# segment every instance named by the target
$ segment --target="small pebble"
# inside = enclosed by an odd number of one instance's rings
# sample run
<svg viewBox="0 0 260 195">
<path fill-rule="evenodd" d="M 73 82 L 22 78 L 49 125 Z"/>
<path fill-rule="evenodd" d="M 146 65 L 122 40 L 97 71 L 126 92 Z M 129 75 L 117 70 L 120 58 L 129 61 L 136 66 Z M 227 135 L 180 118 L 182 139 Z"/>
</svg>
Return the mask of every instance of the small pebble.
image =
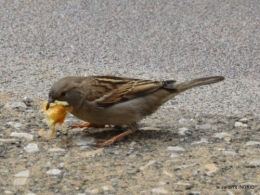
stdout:
<svg viewBox="0 0 260 195">
<path fill-rule="evenodd" d="M 109 190 L 108 186 L 102 186 L 101 188 L 105 191 Z"/>
<path fill-rule="evenodd" d="M 15 177 L 29 177 L 30 174 L 28 170 L 24 170 L 26 171 L 22 171 L 16 174 Z"/>
<path fill-rule="evenodd" d="M 73 143 L 78 146 L 88 146 L 92 145 L 95 141 L 96 140 L 92 137 L 74 137 L 73 139 Z"/>
<path fill-rule="evenodd" d="M 245 123 L 249 121 L 248 120 L 247 118 L 243 118 L 238 121 Z"/>
<path fill-rule="evenodd" d="M 152 194 L 158 195 L 161 194 L 168 194 L 168 190 L 167 192 L 164 188 L 153 188 L 152 190 Z"/>
<path fill-rule="evenodd" d="M 259 166 L 260 166 L 260 160 L 253 160 L 249 162 L 250 165 Z"/>
<path fill-rule="evenodd" d="M 215 173 L 220 169 L 216 167 L 215 164 L 206 164 L 205 167 L 206 171 L 207 170 L 206 174 L 209 176 L 214 176 L 215 174 Z"/>
<path fill-rule="evenodd" d="M 24 104 L 28 107 L 31 106 L 32 101 L 33 103 L 32 99 L 29 98 L 25 96 L 23 99 Z"/>
<path fill-rule="evenodd" d="M 157 161 L 154 160 L 149 161 L 146 165 L 145 165 L 141 167 L 140 166 L 140 170 L 143 170 L 149 166 L 155 163 Z"/>
<path fill-rule="evenodd" d="M 181 181 L 177 182 L 176 184 L 180 186 L 185 186 L 187 188 L 188 186 L 188 188 L 192 187 L 192 184 L 190 183 L 179 182 Z"/>
<path fill-rule="evenodd" d="M 164 170 L 163 173 L 164 174 L 170 177 L 173 177 L 174 175 L 170 173 L 169 172 Z"/>
<path fill-rule="evenodd" d="M 237 153 L 233 151 L 223 151 L 223 154 L 227 156 L 230 155 L 234 156 L 238 154 Z"/>
<path fill-rule="evenodd" d="M 17 141 L 16 139 L 0 139 L 0 144 L 1 142 L 4 143 L 13 143 Z"/>
<path fill-rule="evenodd" d="M 233 139 L 229 137 L 225 137 L 224 140 L 228 142 L 229 142 Z"/>
<path fill-rule="evenodd" d="M 13 194 L 13 192 L 9 191 L 4 191 L 5 194 Z"/>
<path fill-rule="evenodd" d="M 182 124 L 186 122 L 188 120 L 183 118 L 178 121 L 181 125 Z"/>
<path fill-rule="evenodd" d="M 23 177 L 15 179 L 13 185 L 17 186 L 18 185 L 25 185 L 27 182 L 28 178 L 26 177 Z"/>
<path fill-rule="evenodd" d="M 33 135 L 28 133 L 24 133 L 12 132 L 10 135 L 10 136 L 15 137 L 21 138 L 25 138 L 29 140 L 33 140 Z"/>
<path fill-rule="evenodd" d="M 235 127 L 247 127 L 248 125 L 241 122 L 235 122 Z"/>
<path fill-rule="evenodd" d="M 99 190 L 97 188 L 90 190 L 86 190 L 85 192 L 88 194 L 100 194 Z"/>
<path fill-rule="evenodd" d="M 22 125 L 20 124 L 22 123 L 9 122 L 5 123 L 15 128 L 16 129 L 20 129 Z"/>
<path fill-rule="evenodd" d="M 25 148 L 24 146 L 24 150 L 29 153 L 31 153 L 39 151 L 37 144 L 33 143 L 29 143 Z"/>
<path fill-rule="evenodd" d="M 61 172 L 61 170 L 57 169 L 50 169 L 52 170 L 48 170 L 46 173 L 49 175 L 59 175 Z"/>
<path fill-rule="evenodd" d="M 229 133 L 225 132 L 220 132 L 222 133 L 216 133 L 212 136 L 216 138 L 223 139 L 225 137 L 232 137 Z"/>
<path fill-rule="evenodd" d="M 144 128 L 140 128 L 140 130 L 145 130 L 143 131 L 148 130 L 153 130 L 157 131 L 162 130 L 160 128 L 152 127 L 142 127 Z"/>
<path fill-rule="evenodd" d="M 182 147 L 178 146 L 168 146 L 168 150 L 173 151 L 184 151 L 186 150 Z"/>
<path fill-rule="evenodd" d="M 192 142 L 191 145 L 196 144 L 210 143 L 208 141 L 208 139 L 204 138 L 203 138 L 201 140 L 196 142 Z"/>
<path fill-rule="evenodd" d="M 179 157 L 179 155 L 174 153 L 171 153 L 170 157 L 173 158 Z"/>
<path fill-rule="evenodd" d="M 260 145 L 260 142 L 256 141 L 249 141 L 246 143 L 246 147 L 247 146 Z"/>
<path fill-rule="evenodd" d="M 81 153 L 77 158 L 92 157 L 96 157 L 94 156 L 102 154 L 104 148 L 100 148 L 92 151 L 88 151 L 84 153 Z"/>
<path fill-rule="evenodd" d="M 179 130 L 178 134 L 182 136 L 184 136 L 186 131 L 190 130 L 189 129 L 185 127 L 181 127 L 183 128 L 179 128 Z"/>
<path fill-rule="evenodd" d="M 196 130 L 203 129 L 201 130 L 206 130 L 211 129 L 212 126 L 209 124 L 205 124 L 201 125 L 196 125 L 195 128 Z"/>
</svg>

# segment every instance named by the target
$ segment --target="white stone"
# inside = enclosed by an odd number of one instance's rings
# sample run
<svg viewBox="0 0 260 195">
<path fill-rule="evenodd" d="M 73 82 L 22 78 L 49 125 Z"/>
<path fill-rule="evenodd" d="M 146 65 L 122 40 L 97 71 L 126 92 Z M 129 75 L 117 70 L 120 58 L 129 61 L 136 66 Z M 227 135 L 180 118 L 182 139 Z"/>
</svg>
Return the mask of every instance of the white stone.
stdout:
<svg viewBox="0 0 260 195">
<path fill-rule="evenodd" d="M 114 190 L 112 186 L 108 185 L 109 186 L 103 186 L 100 188 L 104 191 L 112 191 Z M 104 193 L 106 194 L 107 192 Z"/>
<path fill-rule="evenodd" d="M 17 186 L 18 185 L 25 185 L 27 182 L 28 178 L 26 177 L 19 177 L 21 178 L 16 178 L 14 181 L 13 185 Z"/>
<path fill-rule="evenodd" d="M 22 123 L 15 123 L 14 126 L 15 129 L 20 129 L 22 125 L 20 124 Z"/>
<path fill-rule="evenodd" d="M 108 186 L 102 186 L 101 188 L 105 191 L 109 190 Z"/>
<path fill-rule="evenodd" d="M 17 141 L 16 139 L 0 139 L 0 144 L 1 142 L 4 143 L 9 143 Z"/>
<path fill-rule="evenodd" d="M 50 169 L 52 170 L 48 170 L 46 173 L 50 175 L 59 175 L 61 172 L 61 170 L 57 169 Z"/>
<path fill-rule="evenodd" d="M 35 194 L 30 192 L 25 195 L 37 195 Z"/>
<path fill-rule="evenodd" d="M 187 183 L 181 182 L 177 182 L 176 184 L 182 186 L 184 186 L 189 187 L 193 185 L 189 183 Z"/>
<path fill-rule="evenodd" d="M 235 127 L 247 127 L 248 125 L 241 122 L 235 122 Z"/>
<path fill-rule="evenodd" d="M 9 191 L 4 191 L 5 194 L 13 194 L 13 192 Z"/>
<path fill-rule="evenodd" d="M 260 166 L 260 160 L 253 160 L 248 164 L 256 166 Z"/>
<path fill-rule="evenodd" d="M 186 122 L 187 120 L 188 119 L 181 118 L 178 122 L 182 124 Z"/>
<path fill-rule="evenodd" d="M 94 143 L 95 141 L 96 140 L 92 137 L 76 137 L 74 138 L 73 139 L 73 143 L 78 146 L 88 146 Z"/>
<path fill-rule="evenodd" d="M 171 156 L 169 157 L 174 158 L 179 157 L 179 155 L 174 153 L 171 153 Z"/>
<path fill-rule="evenodd" d="M 162 130 L 160 128 L 152 127 L 142 127 L 144 128 L 140 128 L 140 130 L 145 130 L 143 131 L 149 130 L 153 130 L 157 131 Z"/>
<path fill-rule="evenodd" d="M 141 167 L 140 166 L 140 170 L 143 170 L 149 166 L 155 163 L 157 161 L 153 160 L 150 160 L 147 164 Z"/>
<path fill-rule="evenodd" d="M 260 145 L 260 142 L 256 141 L 249 141 L 246 143 L 246 147 L 247 146 Z"/>
<path fill-rule="evenodd" d="M 185 135 L 185 131 L 190 130 L 188 128 L 185 127 L 179 128 L 179 133 L 178 131 L 179 135 L 184 136 Z"/>
<path fill-rule="evenodd" d="M 237 153 L 233 151 L 223 151 L 223 154 L 227 156 L 228 155 L 232 155 L 233 156 L 237 155 Z"/>
<path fill-rule="evenodd" d="M 158 195 L 161 194 L 168 194 L 168 191 L 164 190 L 166 189 L 160 188 L 156 188 L 152 189 L 152 194 Z"/>
<path fill-rule="evenodd" d="M 226 132 L 222 132 L 220 133 L 216 133 L 212 136 L 220 139 L 223 139 L 225 137 L 231 137 L 233 136 Z"/>
<path fill-rule="evenodd" d="M 186 150 L 182 147 L 178 146 L 168 146 L 168 150 L 173 151 L 184 151 Z"/>
<path fill-rule="evenodd" d="M 30 174 L 28 170 L 24 170 L 26 171 L 22 171 L 16 174 L 15 177 L 29 177 Z"/>
<path fill-rule="evenodd" d="M 190 130 L 188 128 L 184 127 L 180 128 L 179 127 L 179 131 L 186 132 L 184 131 Z"/>
<path fill-rule="evenodd" d="M 10 136 L 15 137 L 21 138 L 25 138 L 29 140 L 33 140 L 33 135 L 32 135 L 28 133 L 24 133 L 12 132 L 10 135 Z"/>
<path fill-rule="evenodd" d="M 214 165 L 216 164 L 206 164 L 205 167 L 206 171 L 207 170 L 206 174 L 209 176 L 214 176 L 215 174 L 219 169 L 219 168 Z"/>
<path fill-rule="evenodd" d="M 243 122 L 245 123 L 249 121 L 248 120 L 247 118 L 243 118 L 238 121 Z"/>
<path fill-rule="evenodd" d="M 196 125 L 195 129 L 200 129 L 204 130 L 211 129 L 212 126 L 209 124 L 205 124 L 201 125 Z"/>
<path fill-rule="evenodd" d="M 174 175 L 165 170 L 164 169 L 163 173 L 168 176 L 171 177 L 175 176 Z"/>
<path fill-rule="evenodd" d="M 99 194 L 99 190 L 95 188 L 96 189 L 89 190 L 84 191 L 87 192 L 89 194 Z"/>
<path fill-rule="evenodd" d="M 191 145 L 197 144 L 208 143 L 209 143 L 208 140 L 209 139 L 203 138 L 201 140 L 196 142 L 192 142 Z"/>
<path fill-rule="evenodd" d="M 33 153 L 39 151 L 37 144 L 33 143 L 29 143 L 25 148 L 24 146 L 24 150 L 29 153 Z"/>
</svg>

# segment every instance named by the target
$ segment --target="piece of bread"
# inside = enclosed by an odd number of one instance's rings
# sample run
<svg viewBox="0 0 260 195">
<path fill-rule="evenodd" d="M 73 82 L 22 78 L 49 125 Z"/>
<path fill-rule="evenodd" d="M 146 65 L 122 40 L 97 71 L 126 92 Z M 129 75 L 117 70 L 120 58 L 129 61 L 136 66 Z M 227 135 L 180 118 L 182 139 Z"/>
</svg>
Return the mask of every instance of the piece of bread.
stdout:
<svg viewBox="0 0 260 195">
<path fill-rule="evenodd" d="M 60 124 L 64 123 L 64 121 L 67 114 L 67 110 L 65 106 L 68 106 L 68 102 L 56 101 L 55 102 L 50 104 L 50 106 L 48 110 L 46 110 L 47 102 L 48 101 L 45 101 L 42 106 L 42 110 L 43 109 L 47 120 L 47 124 L 51 127 L 58 123 L 58 124 L 62 125 Z"/>
</svg>

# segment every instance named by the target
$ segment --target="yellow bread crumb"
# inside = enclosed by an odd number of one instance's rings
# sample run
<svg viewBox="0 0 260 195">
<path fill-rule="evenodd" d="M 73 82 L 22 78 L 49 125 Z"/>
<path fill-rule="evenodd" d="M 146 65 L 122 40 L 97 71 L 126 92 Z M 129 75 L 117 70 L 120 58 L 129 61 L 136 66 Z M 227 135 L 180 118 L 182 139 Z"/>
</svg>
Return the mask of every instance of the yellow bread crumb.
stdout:
<svg viewBox="0 0 260 195">
<path fill-rule="evenodd" d="M 68 104 L 67 102 L 55 101 L 55 102 L 50 104 L 50 106 L 48 110 L 46 110 L 47 102 L 48 101 L 45 101 L 42 106 L 42 110 L 43 109 L 47 120 L 47 124 L 51 127 L 51 126 L 55 126 L 56 123 L 60 124 L 64 123 L 65 118 L 67 114 L 67 109 L 63 106 L 68 106 Z"/>
<path fill-rule="evenodd" d="M 42 105 L 42 108 L 45 114 L 47 121 L 48 126 L 53 127 L 53 128 L 50 133 L 44 131 L 46 130 L 42 129 L 37 133 L 42 137 L 43 137 L 48 140 L 53 138 L 56 137 L 56 131 L 55 126 L 57 123 L 61 125 L 64 121 L 67 114 L 67 111 L 71 111 L 72 109 L 72 107 L 68 106 L 68 102 L 56 101 L 55 102 L 50 104 L 50 106 L 48 110 L 46 110 L 47 104 L 49 102 L 45 101 Z"/>
</svg>

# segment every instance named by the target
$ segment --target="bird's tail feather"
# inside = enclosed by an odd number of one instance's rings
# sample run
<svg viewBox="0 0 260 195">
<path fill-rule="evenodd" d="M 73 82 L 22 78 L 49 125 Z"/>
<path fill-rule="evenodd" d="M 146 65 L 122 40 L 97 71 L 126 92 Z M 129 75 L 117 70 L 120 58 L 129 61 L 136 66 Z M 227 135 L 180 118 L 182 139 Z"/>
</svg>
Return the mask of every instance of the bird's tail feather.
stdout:
<svg viewBox="0 0 260 195">
<path fill-rule="evenodd" d="M 222 76 L 215 76 L 211 77 L 207 77 L 196 79 L 190 81 L 179 83 L 172 83 L 164 87 L 164 88 L 169 89 L 177 90 L 178 92 L 182 92 L 194 87 L 202 86 L 203 85 L 207 85 L 219 82 L 224 80 L 225 78 Z"/>
</svg>

